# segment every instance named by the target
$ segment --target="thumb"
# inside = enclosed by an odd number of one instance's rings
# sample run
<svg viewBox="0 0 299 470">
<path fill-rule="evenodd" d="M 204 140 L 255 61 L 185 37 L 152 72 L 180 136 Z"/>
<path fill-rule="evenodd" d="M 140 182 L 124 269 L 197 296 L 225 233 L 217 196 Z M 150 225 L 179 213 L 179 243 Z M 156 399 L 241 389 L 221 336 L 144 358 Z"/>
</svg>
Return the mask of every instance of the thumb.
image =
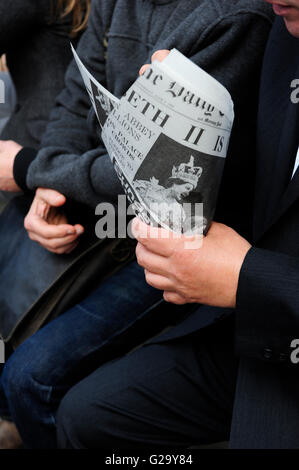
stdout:
<svg viewBox="0 0 299 470">
<path fill-rule="evenodd" d="M 46 188 L 39 188 L 36 193 L 37 198 L 51 206 L 58 207 L 59 207 L 65 204 L 66 200 L 65 196 L 58 192 L 58 191 Z"/>
<path fill-rule="evenodd" d="M 162 62 L 169 54 L 170 52 L 171 51 L 163 49 L 165 50 L 159 50 L 155 52 L 154 53 L 151 58 L 151 61 L 158 60 L 156 61 Z"/>
</svg>

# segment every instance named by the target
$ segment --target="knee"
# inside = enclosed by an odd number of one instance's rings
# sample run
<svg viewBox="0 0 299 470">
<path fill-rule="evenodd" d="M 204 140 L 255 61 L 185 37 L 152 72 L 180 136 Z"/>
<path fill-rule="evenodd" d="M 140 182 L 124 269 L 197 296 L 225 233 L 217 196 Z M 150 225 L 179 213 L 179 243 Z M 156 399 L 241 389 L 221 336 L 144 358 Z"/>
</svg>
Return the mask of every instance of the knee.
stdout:
<svg viewBox="0 0 299 470">
<path fill-rule="evenodd" d="M 88 394 L 84 393 L 84 389 L 80 388 L 80 383 L 69 391 L 65 396 L 60 404 L 56 417 L 57 431 L 57 440 L 59 449 L 81 449 L 106 448 L 112 446 L 113 440 L 111 440 L 112 430 L 107 420 L 107 412 L 104 407 L 99 401 L 95 404 L 89 399 Z"/>
<path fill-rule="evenodd" d="M 89 436 L 91 425 L 89 422 L 88 411 L 85 412 L 84 398 L 77 393 L 76 388 L 74 388 L 67 393 L 60 404 L 56 418 L 58 448 L 64 449 L 71 448 L 75 449 L 84 448 L 89 448 Z"/>
</svg>

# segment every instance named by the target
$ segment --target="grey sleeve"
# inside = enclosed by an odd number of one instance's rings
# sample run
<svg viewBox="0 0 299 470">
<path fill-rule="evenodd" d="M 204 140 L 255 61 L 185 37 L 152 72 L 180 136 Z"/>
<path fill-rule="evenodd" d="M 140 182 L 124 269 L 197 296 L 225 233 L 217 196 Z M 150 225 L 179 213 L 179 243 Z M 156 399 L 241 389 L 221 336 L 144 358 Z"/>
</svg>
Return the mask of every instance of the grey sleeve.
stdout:
<svg viewBox="0 0 299 470">
<path fill-rule="evenodd" d="M 123 192 L 108 155 L 96 132 L 91 133 L 88 124 L 88 120 L 95 119 L 94 114 L 90 107 L 90 101 L 76 64 L 73 60 L 66 73 L 66 87 L 57 98 L 56 105 L 51 114 L 49 123 L 42 139 L 39 152 L 28 168 L 26 182 L 29 189 L 35 189 L 39 187 L 46 187 L 54 189 L 75 200 L 93 206 L 102 200 L 110 199 L 114 200 L 116 195 Z M 96 79 L 105 85 L 105 69 L 104 52 L 102 44 L 103 35 L 101 18 L 97 6 L 97 2 L 93 2 L 93 6 L 88 27 L 81 39 L 77 49 L 79 55 L 83 60 L 88 69 L 92 70 Z"/>
<path fill-rule="evenodd" d="M 38 155 L 29 168 L 27 176 L 27 185 L 31 189 L 41 186 L 53 188 L 72 198 L 93 206 L 104 199 L 108 200 L 123 192 L 106 151 L 95 132 L 91 135 L 88 130 L 87 119 L 89 108 L 89 99 L 76 66 L 73 61 L 66 75 L 67 88 L 59 96 L 57 105 L 53 112 Z M 250 76 L 256 88 L 265 44 L 272 23 L 261 15 L 243 12 L 238 14 L 224 17 L 208 25 L 190 51 L 189 57 L 223 83 L 229 89 L 237 103 L 236 111 L 241 111 L 246 102 Z M 88 29 L 80 41 L 78 52 L 87 67 L 92 70 L 97 80 L 105 85 L 105 70 L 104 53 L 102 45 L 103 29 L 97 3 L 94 1 Z M 179 48 L 179 43 L 171 46 Z"/>
<path fill-rule="evenodd" d="M 258 85 L 265 47 L 272 26 L 272 22 L 268 16 L 259 13 L 248 11 L 238 11 L 237 13 L 224 15 L 212 23 L 200 34 L 198 42 L 194 44 L 190 53 L 190 58 L 197 64 L 221 82 L 229 91 L 238 105 L 241 101 L 245 104 L 248 98 L 248 88 L 255 87 Z"/>
</svg>

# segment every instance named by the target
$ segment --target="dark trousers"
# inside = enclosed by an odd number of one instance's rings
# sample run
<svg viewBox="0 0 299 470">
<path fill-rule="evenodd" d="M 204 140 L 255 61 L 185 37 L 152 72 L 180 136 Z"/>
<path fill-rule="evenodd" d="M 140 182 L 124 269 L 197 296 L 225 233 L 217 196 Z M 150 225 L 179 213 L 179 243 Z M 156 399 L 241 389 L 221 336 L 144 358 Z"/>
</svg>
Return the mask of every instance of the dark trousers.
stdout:
<svg viewBox="0 0 299 470">
<path fill-rule="evenodd" d="M 150 341 L 140 348 L 122 358 L 110 362 L 101 367 L 70 390 L 63 399 L 58 412 L 58 443 L 60 448 L 151 448 L 160 449 L 172 447 L 186 447 L 229 439 L 238 363 L 233 350 L 233 318 L 229 318 L 214 326 L 207 327 L 195 334 L 163 343 Z"/>
<path fill-rule="evenodd" d="M 31 448 L 56 448 L 56 413 L 61 399 L 69 389 L 104 363 L 126 353 L 131 349 L 147 340 L 167 326 L 168 320 L 162 300 L 163 293 L 151 287 L 146 283 L 143 269 L 138 266 L 134 261 L 100 285 L 88 298 L 48 324 L 21 345 L 9 358 L 0 376 L 0 416 L 12 418 L 18 428 L 25 446 Z M 178 313 L 182 316 L 186 309 L 179 308 Z M 164 308 L 162 313 L 157 309 L 158 304 Z"/>
</svg>

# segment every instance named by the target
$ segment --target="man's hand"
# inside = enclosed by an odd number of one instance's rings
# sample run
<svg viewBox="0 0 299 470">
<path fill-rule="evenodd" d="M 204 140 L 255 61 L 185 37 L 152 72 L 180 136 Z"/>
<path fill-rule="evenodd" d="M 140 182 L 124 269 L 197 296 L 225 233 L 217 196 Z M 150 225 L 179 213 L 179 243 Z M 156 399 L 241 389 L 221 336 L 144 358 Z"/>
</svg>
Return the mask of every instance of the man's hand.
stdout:
<svg viewBox="0 0 299 470">
<path fill-rule="evenodd" d="M 0 190 L 4 191 L 15 192 L 22 191 L 16 183 L 13 176 L 13 169 L 14 161 L 16 156 L 23 147 L 17 143 L 13 141 L 6 141 L 0 140 Z"/>
<path fill-rule="evenodd" d="M 175 304 L 198 303 L 220 307 L 235 307 L 239 275 L 244 259 L 251 246 L 247 241 L 230 228 L 218 223 L 213 223 L 206 237 L 200 239 L 200 248 L 186 249 L 191 246 L 190 241 L 194 240 L 200 236 L 187 237 L 175 235 L 163 229 L 153 229 L 136 218 L 133 222 L 132 229 L 134 235 L 138 241 L 136 252 L 138 262 L 145 270 L 145 276 L 148 284 L 164 292 L 164 299 Z"/>
<path fill-rule="evenodd" d="M 60 208 L 65 204 L 66 200 L 65 196 L 56 191 L 50 189 L 38 188 L 30 209 L 25 219 L 24 224 L 30 239 L 37 242 L 45 248 L 50 251 L 57 254 L 67 254 L 74 250 L 78 244 L 78 237 L 84 232 L 84 228 L 80 225 L 70 225 Z"/>
<path fill-rule="evenodd" d="M 155 61 L 153 60 L 159 60 L 157 61 L 161 62 L 167 57 L 170 52 L 169 50 L 158 50 L 153 54 L 151 58 L 151 62 Z M 150 64 L 145 64 L 140 68 L 139 75 L 143 75 L 145 72 L 150 66 Z"/>
</svg>

